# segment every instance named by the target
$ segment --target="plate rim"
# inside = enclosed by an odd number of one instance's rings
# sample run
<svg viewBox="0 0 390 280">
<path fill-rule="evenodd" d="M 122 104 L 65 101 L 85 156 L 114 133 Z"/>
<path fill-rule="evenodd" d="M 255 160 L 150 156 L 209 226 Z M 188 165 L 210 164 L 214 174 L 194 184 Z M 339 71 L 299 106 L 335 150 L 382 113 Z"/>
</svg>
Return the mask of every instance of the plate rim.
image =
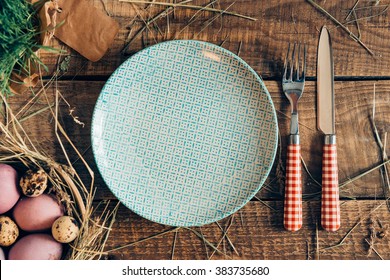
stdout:
<svg viewBox="0 0 390 280">
<path fill-rule="evenodd" d="M 270 173 L 275 162 L 279 140 L 278 125 L 278 121 L 275 106 L 270 94 L 261 77 L 246 61 L 231 51 L 226 49 L 221 46 L 205 41 L 190 39 L 180 39 L 176 40 L 171 40 L 160 42 L 142 49 L 137 52 L 121 63 L 112 73 L 104 84 L 95 103 L 92 115 L 91 122 L 90 138 L 91 142 L 91 149 L 93 154 L 93 158 L 99 173 L 107 187 L 120 203 L 124 205 L 128 209 L 139 216 L 153 222 L 164 225 L 180 227 L 190 227 L 207 225 L 221 220 L 235 213 L 245 206 L 260 190 L 263 186 Z M 111 186 L 110 187 L 97 161 L 97 156 L 95 150 L 95 141 L 93 135 L 95 119 L 97 112 L 97 105 L 102 97 L 102 93 L 105 89 L 109 80 L 115 75 L 124 64 L 148 51 L 148 50 L 157 46 L 172 44 L 176 42 L 188 42 L 208 46 L 211 48 L 215 48 L 239 61 L 244 67 L 252 73 L 255 79 L 261 85 L 261 90 L 266 94 L 268 101 L 272 106 L 272 116 L 274 121 L 275 127 L 274 129 L 275 141 L 271 158 L 272 158 L 271 162 L 258 184 L 256 188 L 254 188 L 246 200 L 229 211 L 225 212 L 201 223 L 191 223 L 186 225 L 182 225 L 165 223 L 149 217 L 146 217 L 142 214 L 137 212 L 116 196 Z"/>
</svg>

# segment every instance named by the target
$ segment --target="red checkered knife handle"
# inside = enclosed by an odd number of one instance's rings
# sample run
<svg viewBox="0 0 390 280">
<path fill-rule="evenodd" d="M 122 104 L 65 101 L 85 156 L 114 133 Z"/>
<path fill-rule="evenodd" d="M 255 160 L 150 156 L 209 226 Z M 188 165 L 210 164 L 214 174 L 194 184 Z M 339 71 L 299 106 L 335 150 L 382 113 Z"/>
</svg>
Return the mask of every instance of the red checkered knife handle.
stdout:
<svg viewBox="0 0 390 280">
<path fill-rule="evenodd" d="M 325 144 L 323 148 L 322 173 L 322 190 L 321 213 L 321 223 L 323 228 L 328 231 L 337 231 L 340 226 L 340 216 L 339 193 L 338 171 L 337 162 L 337 151 L 336 144 L 334 143 L 332 144 Z"/>
<path fill-rule="evenodd" d="M 301 171 L 300 144 L 289 144 L 287 148 L 286 178 L 285 188 L 284 211 L 284 226 L 286 230 L 292 231 L 296 231 L 300 229 L 302 225 L 302 192 Z"/>
</svg>

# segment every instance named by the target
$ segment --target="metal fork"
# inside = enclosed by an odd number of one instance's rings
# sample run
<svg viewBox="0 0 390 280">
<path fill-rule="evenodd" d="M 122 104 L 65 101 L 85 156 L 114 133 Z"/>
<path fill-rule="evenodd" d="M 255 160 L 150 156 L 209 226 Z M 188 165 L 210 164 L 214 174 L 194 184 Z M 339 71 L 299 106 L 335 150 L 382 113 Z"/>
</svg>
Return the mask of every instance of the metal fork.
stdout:
<svg viewBox="0 0 390 280">
<path fill-rule="evenodd" d="M 290 137 L 289 137 L 287 151 L 286 178 L 284 208 L 284 226 L 286 230 L 292 231 L 296 231 L 300 229 L 302 225 L 302 193 L 300 143 L 299 136 L 298 113 L 298 102 L 303 93 L 305 81 L 306 59 L 306 45 L 301 49 L 301 43 L 294 44 L 291 52 L 289 44 L 287 53 L 284 64 L 284 72 L 282 80 L 282 87 L 285 94 L 290 102 L 291 110 Z"/>
</svg>

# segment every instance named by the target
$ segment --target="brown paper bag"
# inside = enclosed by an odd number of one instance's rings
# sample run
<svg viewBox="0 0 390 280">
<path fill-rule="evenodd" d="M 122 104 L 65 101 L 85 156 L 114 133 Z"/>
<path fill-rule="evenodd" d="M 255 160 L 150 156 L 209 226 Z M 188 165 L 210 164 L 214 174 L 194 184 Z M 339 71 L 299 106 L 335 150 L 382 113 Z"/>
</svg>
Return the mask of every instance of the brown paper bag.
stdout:
<svg viewBox="0 0 390 280">
<path fill-rule="evenodd" d="M 40 23 L 41 39 L 41 45 L 45 46 L 49 45 L 49 41 L 51 40 L 54 35 L 55 28 L 57 24 L 57 14 L 59 10 L 58 8 L 58 4 L 56 0 L 52 0 L 54 1 L 49 1 L 45 3 L 39 12 Z"/>
<path fill-rule="evenodd" d="M 117 22 L 101 11 L 92 6 L 91 4 L 84 0 L 58 0 L 58 5 L 61 12 L 57 14 L 57 23 L 65 22 L 54 30 L 54 36 L 72 48 L 91 61 L 95 62 L 101 59 L 113 42 L 115 37 L 119 30 L 119 26 Z"/>
</svg>

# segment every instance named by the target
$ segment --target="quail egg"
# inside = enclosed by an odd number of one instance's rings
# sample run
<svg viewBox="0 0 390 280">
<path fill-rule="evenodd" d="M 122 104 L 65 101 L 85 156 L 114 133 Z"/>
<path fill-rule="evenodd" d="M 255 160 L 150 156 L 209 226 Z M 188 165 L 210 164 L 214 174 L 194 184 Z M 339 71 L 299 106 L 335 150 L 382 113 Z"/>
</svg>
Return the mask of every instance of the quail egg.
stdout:
<svg viewBox="0 0 390 280">
<path fill-rule="evenodd" d="M 19 235 L 19 230 L 15 222 L 10 218 L 6 216 L 0 216 L 0 246 L 9 246 L 13 244 L 15 242 Z"/>
<path fill-rule="evenodd" d="M 68 243 L 73 241 L 78 236 L 79 230 L 78 224 L 76 220 L 72 217 L 68 216 L 62 216 L 55 221 L 52 226 L 52 234 L 55 240 L 61 243 Z"/>
<path fill-rule="evenodd" d="M 29 197 L 36 197 L 40 195 L 44 192 L 47 187 L 47 183 L 48 179 L 47 175 L 44 170 L 41 169 L 36 172 L 32 171 L 34 170 L 29 170 L 24 174 L 20 180 L 20 186 L 22 190 L 23 194 Z"/>
</svg>

